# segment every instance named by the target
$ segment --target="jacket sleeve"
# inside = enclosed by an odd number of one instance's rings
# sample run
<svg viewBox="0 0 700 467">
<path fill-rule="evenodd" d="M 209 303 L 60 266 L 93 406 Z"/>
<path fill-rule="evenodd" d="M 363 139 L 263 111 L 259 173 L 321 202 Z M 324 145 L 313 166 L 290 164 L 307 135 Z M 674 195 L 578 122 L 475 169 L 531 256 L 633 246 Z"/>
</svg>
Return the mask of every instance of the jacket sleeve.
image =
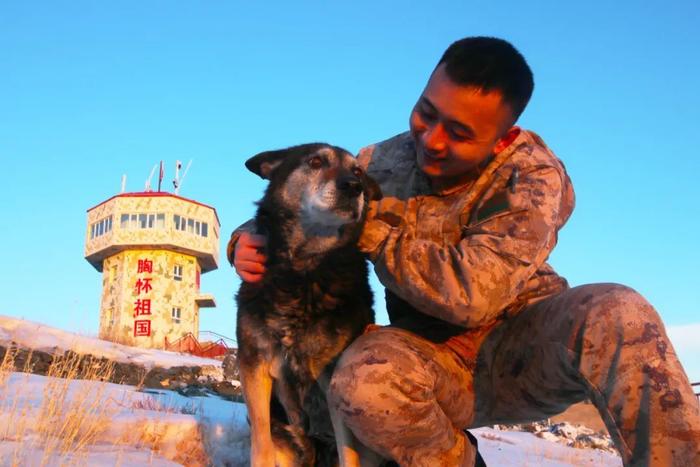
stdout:
<svg viewBox="0 0 700 467">
<path fill-rule="evenodd" d="M 506 187 L 498 193 L 502 196 L 507 195 L 508 208 L 491 214 L 462 228 L 461 240 L 456 244 L 444 244 L 428 239 L 416 238 L 415 232 L 417 204 L 415 197 L 405 201 L 387 200 L 387 211 L 380 204 L 366 222 L 359 245 L 375 264 L 375 270 L 382 283 L 421 312 L 466 328 L 478 327 L 493 322 L 524 288 L 528 280 L 548 257 L 556 242 L 564 183 L 559 169 L 552 166 L 538 166 L 521 175 L 515 194 Z"/>
<path fill-rule="evenodd" d="M 251 219 L 242 224 L 236 228 L 232 233 L 229 241 L 227 245 L 227 258 L 232 267 L 234 264 L 234 259 L 235 247 L 238 240 L 240 236 L 243 232 L 255 233 L 256 229 L 255 219 Z"/>
</svg>

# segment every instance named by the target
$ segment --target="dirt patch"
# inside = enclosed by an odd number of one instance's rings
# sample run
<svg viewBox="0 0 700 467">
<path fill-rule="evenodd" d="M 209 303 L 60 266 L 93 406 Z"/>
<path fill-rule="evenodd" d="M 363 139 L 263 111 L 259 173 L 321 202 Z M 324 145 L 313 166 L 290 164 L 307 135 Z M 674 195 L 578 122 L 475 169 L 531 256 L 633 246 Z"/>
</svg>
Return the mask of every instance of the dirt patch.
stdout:
<svg viewBox="0 0 700 467">
<path fill-rule="evenodd" d="M 567 422 L 576 425 L 576 424 L 585 426 L 595 431 L 601 431 L 608 436 L 608 432 L 595 406 L 589 402 L 582 402 L 571 406 L 564 412 L 551 418 L 551 423 L 558 423 Z"/>
</svg>

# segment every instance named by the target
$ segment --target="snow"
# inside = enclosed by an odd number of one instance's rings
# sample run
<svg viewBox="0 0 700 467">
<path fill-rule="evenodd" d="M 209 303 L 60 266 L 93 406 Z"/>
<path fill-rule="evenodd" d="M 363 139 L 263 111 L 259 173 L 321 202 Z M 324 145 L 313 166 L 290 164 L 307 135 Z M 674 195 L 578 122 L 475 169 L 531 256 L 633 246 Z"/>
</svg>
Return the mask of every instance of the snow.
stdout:
<svg viewBox="0 0 700 467">
<path fill-rule="evenodd" d="M 488 428 L 479 428 L 470 431 L 478 438 L 479 450 L 487 465 L 508 467 L 513 466 L 533 466 L 552 467 L 575 466 L 615 467 L 623 465 L 620 456 L 599 450 L 574 448 L 540 438 L 528 432 L 500 431 Z"/>
<path fill-rule="evenodd" d="M 71 350 L 79 354 L 89 354 L 119 362 L 142 365 L 147 369 L 154 367 L 170 368 L 176 366 L 212 366 L 221 367 L 221 362 L 217 360 L 197 357 L 192 355 L 153 349 L 144 349 L 132 347 L 90 337 L 82 336 L 38 323 L 0 315 L 0 345 L 6 345 L 12 342 L 16 343 L 21 347 L 50 352 Z"/>
<path fill-rule="evenodd" d="M 214 466 L 248 466 L 250 437 L 244 405 L 226 400 L 213 393 L 189 397 L 170 390 L 156 390 L 96 381 L 70 380 L 24 373 L 0 374 L 0 466 L 12 465 L 35 466 L 41 465 L 142 466 L 206 465 L 206 458 Z M 218 361 L 169 352 L 133 348 L 73 334 L 36 323 L 0 316 L 0 345 L 6 346 L 13 341 L 22 346 L 46 351 L 67 350 L 143 365 L 149 368 L 157 366 L 221 365 Z M 480 428 L 471 431 L 479 439 L 479 449 L 487 464 L 493 466 L 540 466 L 557 467 L 585 465 L 607 467 L 622 466 L 620 457 L 604 451 L 574 448 L 536 436 L 532 433 Z M 104 419 L 96 433 L 81 450 L 70 450 L 64 453 L 46 448 L 47 437 L 41 433 L 42 422 L 46 427 L 46 406 L 56 400 L 65 408 L 48 424 L 60 424 L 75 412 L 74 407 L 88 407 Z"/>
<path fill-rule="evenodd" d="M 67 465 L 112 466 L 116 465 L 127 466 L 139 466 L 146 465 L 156 467 L 171 467 L 180 466 L 181 464 L 173 462 L 155 454 L 150 450 L 125 447 L 115 450 L 114 446 L 106 445 L 95 445 L 90 447 L 90 451 L 83 455 L 68 454 L 60 460 L 56 458 L 43 459 L 43 450 L 36 448 L 27 448 L 19 443 L 11 441 L 0 443 L 0 465 L 21 465 L 29 467 L 45 465 Z M 22 451 L 21 457 L 14 459 L 13 453 Z"/>
<path fill-rule="evenodd" d="M 172 391 L 164 390 L 142 392 L 131 386 L 89 381 L 71 381 L 68 398 L 76 397 L 77 393 L 96 392 L 99 385 L 105 387 L 101 392 L 105 410 L 112 416 L 109 429 L 98 443 L 89 446 L 87 455 L 73 456 L 90 466 L 112 466 L 119 457 L 121 466 L 140 465 L 166 466 L 181 465 L 168 459 L 174 457 L 174 451 L 193 430 L 199 430 L 214 465 L 247 466 L 249 435 L 244 405 L 224 400 L 214 396 L 189 398 Z M 530 433 L 501 431 L 489 428 L 480 428 L 471 431 L 479 440 L 480 451 L 488 465 L 505 466 L 618 466 L 622 465 L 619 457 L 602 451 L 572 448 L 542 439 Z M 26 403 L 37 411 L 47 384 L 52 378 L 36 375 L 13 373 L 6 383 L 2 409 L 12 406 L 19 397 L 19 405 Z M 164 435 L 159 453 L 134 446 L 111 444 L 110 441 L 149 423 L 158 424 L 158 431 Z M 21 451 L 21 465 L 38 465 L 43 453 L 39 447 Z M 18 443 L 14 441 L 0 442 L 0 459 L 10 459 Z M 140 404 L 153 404 L 153 399 L 168 412 L 138 408 Z M 7 425 L 6 412 L 0 413 L 0 426 Z M 195 414 L 182 414 L 177 411 L 191 411 L 194 402 Z M 62 462 L 69 463 L 71 458 L 63 458 Z M 24 436 L 31 438 L 31 431 Z"/>
<path fill-rule="evenodd" d="M 246 465 L 248 456 L 249 435 L 245 405 L 224 400 L 214 395 L 198 397 L 186 397 L 176 392 L 167 390 L 140 390 L 132 386 L 93 381 L 70 380 L 63 405 L 69 407 L 79 398 L 99 396 L 99 412 L 107 417 L 108 425 L 83 454 L 53 455 L 45 465 L 69 464 L 77 458 L 82 465 L 99 466 L 113 466 L 118 457 L 122 466 L 139 465 L 169 466 L 182 464 L 173 462 L 188 443 L 196 443 L 205 447 L 214 465 Z M 15 458 L 18 465 L 40 465 L 45 451 L 37 442 L 38 435 L 36 427 L 40 425 L 41 408 L 46 394 L 51 392 L 50 386 L 59 378 L 12 372 L 0 390 L 0 426 L 7 430 L 0 441 L 0 465 L 12 465 Z M 156 439 L 157 452 L 143 447 L 150 439 Z M 20 412 L 22 422 L 18 423 L 15 416 Z"/>
</svg>

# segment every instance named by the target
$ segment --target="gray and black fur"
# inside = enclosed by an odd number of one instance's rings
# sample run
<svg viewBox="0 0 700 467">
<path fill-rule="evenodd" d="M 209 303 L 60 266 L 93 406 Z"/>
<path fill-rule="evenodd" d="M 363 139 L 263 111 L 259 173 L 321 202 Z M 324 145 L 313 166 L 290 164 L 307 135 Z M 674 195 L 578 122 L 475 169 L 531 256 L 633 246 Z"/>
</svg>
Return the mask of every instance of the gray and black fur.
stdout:
<svg viewBox="0 0 700 467">
<path fill-rule="evenodd" d="M 259 204 L 255 220 L 258 232 L 267 235 L 267 255 L 266 272 L 261 283 L 243 283 L 236 297 L 238 308 L 237 322 L 238 356 L 241 373 L 253 375 L 257 366 L 264 365 L 272 376 L 271 427 L 275 448 L 292 452 L 299 466 L 335 465 L 337 461 L 335 442 L 325 397 L 328 381 L 340 353 L 374 320 L 372 293 L 368 283 L 366 260 L 356 247 L 369 200 L 382 197 L 375 182 L 366 176 L 350 153 L 338 147 L 314 143 L 259 154 L 246 161 L 246 168 L 270 182 Z M 251 375 L 248 381 L 259 381 Z"/>
</svg>

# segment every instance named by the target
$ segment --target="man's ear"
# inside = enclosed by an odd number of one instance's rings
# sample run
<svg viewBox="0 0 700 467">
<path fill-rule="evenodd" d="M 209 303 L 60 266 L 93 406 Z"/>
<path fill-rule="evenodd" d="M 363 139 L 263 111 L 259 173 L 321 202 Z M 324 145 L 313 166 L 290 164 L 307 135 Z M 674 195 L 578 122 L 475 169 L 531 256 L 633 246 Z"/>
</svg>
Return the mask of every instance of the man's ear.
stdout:
<svg viewBox="0 0 700 467">
<path fill-rule="evenodd" d="M 496 143 L 493 149 L 493 153 L 497 154 L 506 149 L 517 137 L 521 131 L 520 127 L 512 126 Z"/>
<path fill-rule="evenodd" d="M 381 200 L 383 196 L 382 192 L 380 187 L 374 179 L 364 173 L 362 177 L 363 181 L 363 184 L 365 188 L 365 192 L 368 196 L 369 200 L 376 201 Z"/>
<path fill-rule="evenodd" d="M 257 175 L 264 179 L 269 180 L 275 169 L 280 165 L 287 155 L 289 151 L 288 149 L 282 149 L 282 150 L 266 151 L 258 154 L 248 159 L 245 163 L 246 168 Z"/>
</svg>

